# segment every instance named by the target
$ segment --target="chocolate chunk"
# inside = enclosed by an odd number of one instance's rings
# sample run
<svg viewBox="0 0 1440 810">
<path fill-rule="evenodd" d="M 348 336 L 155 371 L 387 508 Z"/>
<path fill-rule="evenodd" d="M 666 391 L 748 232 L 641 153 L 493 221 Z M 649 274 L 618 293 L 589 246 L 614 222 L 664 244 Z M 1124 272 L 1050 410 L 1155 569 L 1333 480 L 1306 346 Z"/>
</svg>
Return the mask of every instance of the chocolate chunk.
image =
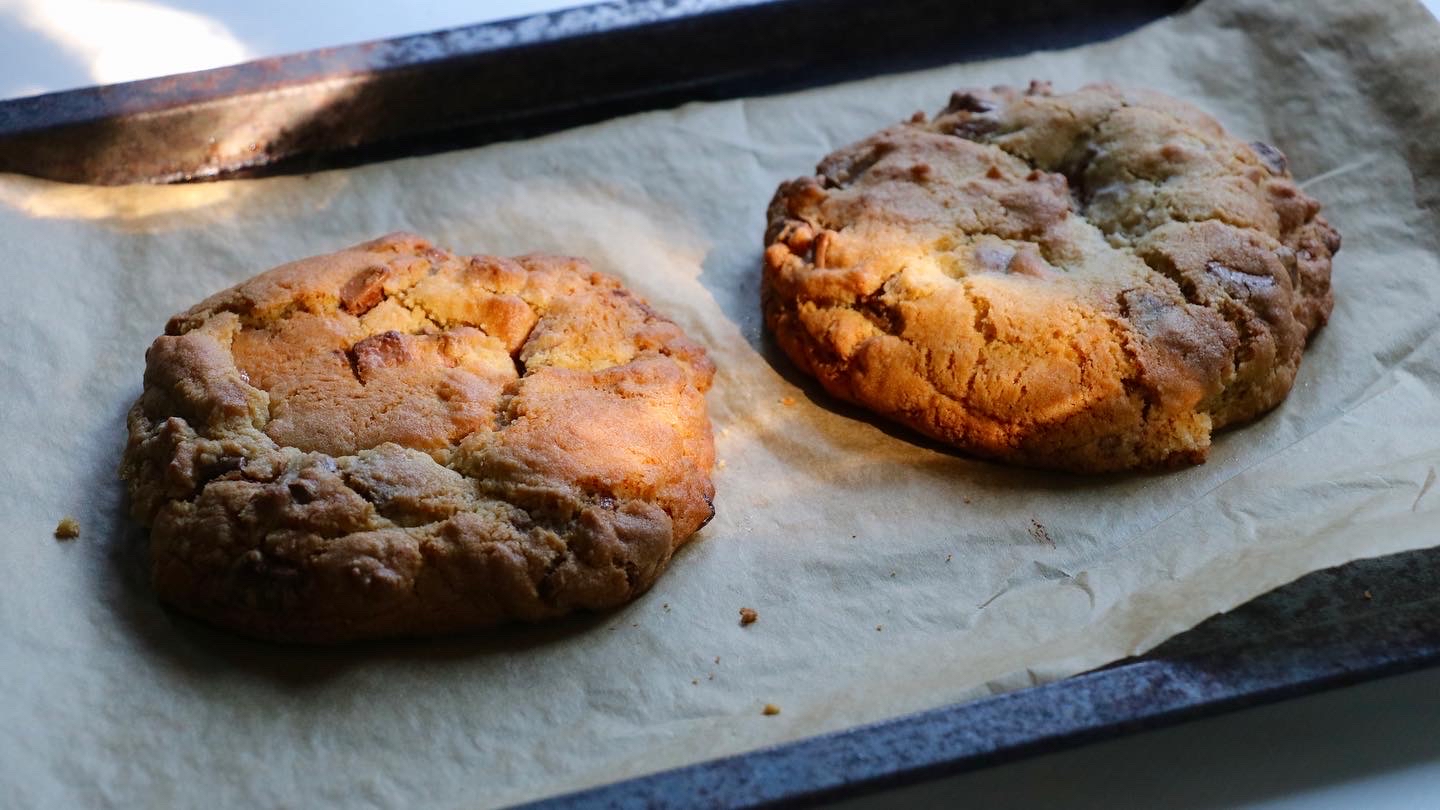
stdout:
<svg viewBox="0 0 1440 810">
<path fill-rule="evenodd" d="M 962 92 L 958 91 L 952 94 L 949 104 L 944 112 L 957 112 L 961 111 L 977 113 L 989 112 L 995 109 L 997 105 L 991 100 L 982 98 L 971 92 Z"/>
<path fill-rule="evenodd" d="M 1272 175 L 1280 175 L 1286 172 L 1288 165 L 1287 159 L 1281 151 L 1263 142 L 1255 141 L 1248 144 Z"/>
<path fill-rule="evenodd" d="M 244 465 L 244 458 L 232 456 L 223 456 L 201 466 L 196 472 L 197 486 L 201 487 L 217 478 L 242 469 Z"/>
<path fill-rule="evenodd" d="M 401 365 L 413 359 L 404 335 L 391 329 L 364 339 L 356 343 L 350 350 L 355 359 L 356 368 L 362 378 L 368 377 L 370 371 L 377 369 Z"/>
<path fill-rule="evenodd" d="M 383 298 L 383 286 L 387 271 L 380 267 L 371 267 L 357 274 L 346 282 L 340 292 L 340 305 L 343 310 L 353 315 L 360 315 L 377 305 Z"/>
<path fill-rule="evenodd" d="M 311 482 L 303 480 L 297 480 L 287 484 L 287 489 L 294 501 L 299 504 L 308 504 L 314 501 L 316 493 L 314 485 Z"/>
<path fill-rule="evenodd" d="M 974 139 L 996 131 L 1000 129 L 1000 122 L 988 117 L 968 117 L 963 120 L 956 122 L 950 130 L 949 134 L 968 139 Z"/>
<path fill-rule="evenodd" d="M 982 272 L 1005 272 L 1017 253 L 1012 247 L 1002 244 L 988 244 L 976 247 L 974 253 L 977 269 Z"/>
<path fill-rule="evenodd" d="M 1032 80 L 1029 85 L 1025 93 L 1026 96 L 1049 96 L 1053 94 L 1053 87 L 1051 82 L 1040 80 Z"/>
</svg>

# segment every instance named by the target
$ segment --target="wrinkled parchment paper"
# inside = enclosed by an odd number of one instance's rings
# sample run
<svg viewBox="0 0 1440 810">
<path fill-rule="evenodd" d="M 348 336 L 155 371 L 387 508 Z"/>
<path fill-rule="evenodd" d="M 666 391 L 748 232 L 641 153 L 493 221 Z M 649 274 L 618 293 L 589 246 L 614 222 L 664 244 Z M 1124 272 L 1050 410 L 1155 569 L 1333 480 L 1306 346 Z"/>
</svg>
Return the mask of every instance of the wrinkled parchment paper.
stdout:
<svg viewBox="0 0 1440 810">
<path fill-rule="evenodd" d="M 1321 5 L 1214 0 L 1189 13 L 1097 46 L 882 78 L 786 96 L 682 107 L 519 143 L 303 177 L 164 188 L 91 189 L 0 177 L 4 275 L 0 362 L 0 496 L 7 534 L 0 550 L 0 783 L 6 806 L 487 807 L 587 786 L 1061 677 L 1142 651 L 1204 619 L 1319 567 L 1439 542 L 1440 388 L 1440 29 L 1416 4 L 1335 0 Z M 306 650 L 255 643 L 166 614 L 147 591 L 142 532 L 126 521 L 115 467 L 124 439 L 123 414 L 139 390 L 144 349 L 171 312 L 282 260 L 324 252 L 394 229 L 412 229 L 463 252 L 557 251 L 583 255 L 629 283 L 709 346 L 721 370 L 709 401 L 718 437 L 718 516 L 644 599 L 609 615 L 470 638 Z M 921 109 L 934 111 L 957 85 L 1022 82 L 1048 76 L 1063 90 L 1094 79 L 1142 82 L 1200 103 L 1239 135 L 1278 144 L 1345 237 L 1335 270 L 1335 317 L 1310 348 L 1291 398 L 1259 423 L 1221 435 L 1206 466 L 1162 475 L 1086 478 L 1012 470 L 942 451 L 827 400 L 764 347 L 756 299 L 763 209 L 777 181 L 806 172 L 823 153 Z M 79 540 L 52 540 L 57 519 L 77 516 Z M 758 609 L 759 623 L 740 628 L 739 607 Z"/>
</svg>

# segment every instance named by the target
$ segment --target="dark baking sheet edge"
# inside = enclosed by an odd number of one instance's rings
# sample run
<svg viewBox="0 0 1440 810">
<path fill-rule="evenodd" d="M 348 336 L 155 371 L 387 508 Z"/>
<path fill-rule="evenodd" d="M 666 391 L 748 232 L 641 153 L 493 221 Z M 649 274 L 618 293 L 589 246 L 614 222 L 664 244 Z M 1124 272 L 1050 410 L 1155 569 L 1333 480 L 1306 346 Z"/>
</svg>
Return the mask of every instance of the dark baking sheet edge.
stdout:
<svg viewBox="0 0 1440 810">
<path fill-rule="evenodd" d="M 1145 656 L 1041 686 L 949 706 L 534 802 L 522 807 L 549 810 L 585 808 L 804 807 L 921 782 L 1103 740 L 1440 664 L 1440 592 L 1436 588 L 1440 549 L 1435 548 L 1354 562 L 1311 574 L 1176 637 Z"/>
<path fill-rule="evenodd" d="M 1111 37 L 1177 10 L 1184 0 L 921 0 L 883 4 L 864 0 L 626 0 L 493 23 L 284 56 L 177 76 L 0 101 L 0 170 L 64 181 L 110 185 L 303 172 L 533 136 L 625 114 L 693 101 L 774 93 L 886 72 L 1070 45 Z"/>
</svg>

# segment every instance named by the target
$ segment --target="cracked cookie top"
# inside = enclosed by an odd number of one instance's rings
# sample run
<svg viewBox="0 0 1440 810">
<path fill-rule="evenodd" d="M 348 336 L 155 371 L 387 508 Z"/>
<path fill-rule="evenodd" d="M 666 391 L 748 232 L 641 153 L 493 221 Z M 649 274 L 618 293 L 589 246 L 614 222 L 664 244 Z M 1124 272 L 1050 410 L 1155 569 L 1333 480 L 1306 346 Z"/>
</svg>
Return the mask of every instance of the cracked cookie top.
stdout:
<svg viewBox="0 0 1440 810">
<path fill-rule="evenodd" d="M 1063 95 L 1036 81 L 1024 91 L 1007 87 L 957 92 L 933 120 L 922 114 L 825 157 L 814 175 L 782 183 L 769 207 L 762 295 L 767 326 L 790 358 L 833 393 L 975 454 L 1025 465 L 1084 471 L 1154 468 L 1204 462 L 1213 430 L 1253 418 L 1280 403 L 1292 385 L 1306 341 L 1331 312 L 1330 265 L 1340 241 L 1315 202 L 1297 188 L 1278 149 L 1237 141 L 1197 108 L 1156 93 L 1096 85 Z"/>
<path fill-rule="evenodd" d="M 442 633 L 620 605 L 650 587 L 676 548 L 712 517 L 712 438 L 704 401 L 714 370 L 703 349 L 617 282 L 578 259 L 549 256 L 457 257 L 409 234 L 396 234 L 338 252 L 283 265 L 216 295 L 172 319 L 147 353 L 144 392 L 128 416 L 130 437 L 122 466 L 136 519 L 150 526 L 154 582 L 162 598 L 191 614 L 265 638 L 325 642 L 367 637 Z"/>
</svg>

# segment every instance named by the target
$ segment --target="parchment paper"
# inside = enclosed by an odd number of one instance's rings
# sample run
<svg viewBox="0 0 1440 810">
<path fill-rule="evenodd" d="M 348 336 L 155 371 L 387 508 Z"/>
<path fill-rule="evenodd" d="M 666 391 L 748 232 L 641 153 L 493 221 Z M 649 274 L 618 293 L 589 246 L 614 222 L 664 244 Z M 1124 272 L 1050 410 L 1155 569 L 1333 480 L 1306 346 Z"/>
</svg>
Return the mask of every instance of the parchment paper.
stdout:
<svg viewBox="0 0 1440 810">
<path fill-rule="evenodd" d="M 478 807 L 538 797 L 1065 676 L 1144 650 L 1212 615 L 1322 566 L 1437 543 L 1440 494 L 1430 490 L 1440 458 L 1440 249 L 1440 29 L 1419 6 L 1396 2 L 1269 3 L 1220 0 L 1113 41 L 1077 50 L 893 76 L 787 96 L 681 107 L 524 142 L 311 176 L 169 188 L 90 189 L 0 177 L 0 236 L 4 267 L 0 496 L 7 535 L 0 547 L 0 781 L 7 806 Z M 721 371 L 709 400 L 719 445 L 717 517 L 645 598 L 611 615 L 478 637 L 313 650 L 254 643 L 165 613 L 147 590 L 143 533 L 127 522 L 115 468 L 124 439 L 123 413 L 139 391 L 144 350 L 169 314 L 260 269 L 397 229 L 413 229 L 462 252 L 558 251 L 582 255 L 625 280 L 709 346 Z M 1199 102 L 1239 135 L 1279 144 L 1345 238 L 1335 269 L 1335 316 L 1307 353 L 1295 390 L 1275 414 L 1219 437 L 1208 465 L 1161 475 L 1084 478 L 1013 470 L 951 454 L 837 405 L 795 375 L 762 341 L 756 296 L 763 209 L 777 181 L 806 172 L 825 152 L 921 109 L 934 111 L 957 85 L 1026 82 L 1049 77 L 1063 90 L 1094 79 L 1144 83 Z M 68 544 L 51 539 L 58 518 L 78 516 L 83 535 Z M 757 608 L 760 622 L 741 629 L 739 607 Z"/>
</svg>

